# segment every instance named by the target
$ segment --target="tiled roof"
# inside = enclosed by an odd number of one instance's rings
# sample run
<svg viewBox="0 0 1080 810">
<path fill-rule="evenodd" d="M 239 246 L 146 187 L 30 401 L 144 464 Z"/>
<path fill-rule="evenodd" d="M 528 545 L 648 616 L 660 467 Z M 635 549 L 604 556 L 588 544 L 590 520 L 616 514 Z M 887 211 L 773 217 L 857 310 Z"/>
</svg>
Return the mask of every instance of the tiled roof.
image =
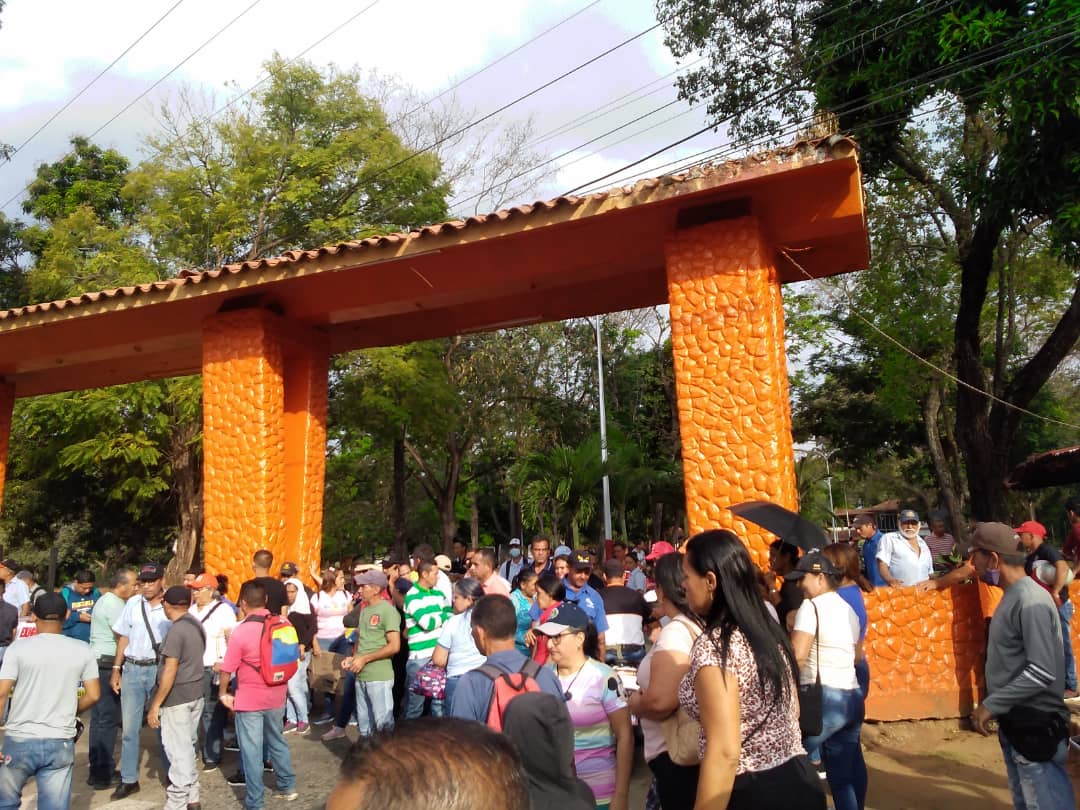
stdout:
<svg viewBox="0 0 1080 810">
<path fill-rule="evenodd" d="M 847 138 L 833 137 L 801 142 L 788 146 L 717 164 L 707 164 L 676 175 L 666 175 L 582 196 L 561 196 L 550 200 L 520 205 L 490 214 L 449 221 L 412 230 L 339 243 L 314 249 L 289 251 L 279 256 L 235 263 L 210 270 L 184 270 L 172 279 L 87 293 L 61 300 L 35 304 L 0 312 L 0 321 L 8 321 L 33 314 L 59 311 L 107 300 L 167 293 L 187 285 L 196 285 L 225 276 L 256 272 L 267 269 L 313 262 L 320 259 L 387 247 L 457 232 L 480 230 L 514 219 L 528 219 L 556 209 L 580 207 L 617 198 L 624 204 L 635 204 L 635 196 L 647 203 L 649 193 L 659 187 L 699 181 L 710 181 L 716 185 L 737 181 L 743 174 L 770 164 L 780 167 L 792 163 L 817 161 L 832 158 L 834 146 L 841 145 L 841 151 L 855 150 L 855 144 Z"/>
</svg>

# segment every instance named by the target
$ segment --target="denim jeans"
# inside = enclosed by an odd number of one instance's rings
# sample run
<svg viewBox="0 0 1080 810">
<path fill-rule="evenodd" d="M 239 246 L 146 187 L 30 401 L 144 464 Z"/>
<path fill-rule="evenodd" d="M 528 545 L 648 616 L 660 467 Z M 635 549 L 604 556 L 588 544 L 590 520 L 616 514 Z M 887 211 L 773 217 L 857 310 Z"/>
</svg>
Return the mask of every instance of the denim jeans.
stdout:
<svg viewBox="0 0 1080 810">
<path fill-rule="evenodd" d="M 296 779 L 291 760 L 291 754 L 283 736 L 283 723 L 284 707 L 257 711 L 235 711 L 235 722 L 246 789 L 244 805 L 247 810 L 262 810 L 264 804 L 265 788 L 263 780 L 263 761 L 264 754 L 272 765 L 278 791 L 288 793 L 295 789 Z"/>
<path fill-rule="evenodd" d="M 212 667 L 204 667 L 204 693 L 201 720 L 200 724 L 203 736 L 202 757 L 204 763 L 220 763 L 223 755 L 223 739 L 228 711 L 219 701 L 219 686 L 214 682 L 215 676 Z"/>
<path fill-rule="evenodd" d="M 295 724 L 309 722 L 309 692 L 308 669 L 311 658 L 311 652 L 307 651 L 299 660 L 297 671 L 289 681 L 287 687 L 288 696 L 286 703 L 286 720 Z"/>
<path fill-rule="evenodd" d="M 138 782 L 140 753 L 140 735 L 143 722 L 151 700 L 156 690 L 157 666 L 136 666 L 132 664 L 124 664 L 121 687 L 121 706 L 123 731 L 121 750 L 121 775 L 123 783 L 130 784 Z M 167 773 L 169 768 L 168 758 L 159 733 L 158 737 L 161 754 L 163 773 Z"/>
<path fill-rule="evenodd" d="M 803 742 L 808 753 L 813 759 L 813 752 L 818 751 L 823 755 L 829 785 L 836 810 L 863 810 L 868 782 L 868 776 L 860 740 L 865 707 L 860 689 L 844 690 L 825 686 L 823 690 L 823 722 L 821 734 L 805 738 Z"/>
<path fill-rule="evenodd" d="M 115 769 L 114 750 L 117 733 L 122 723 L 120 696 L 110 688 L 111 661 L 106 658 L 106 663 L 99 663 L 99 680 L 101 697 L 91 708 L 88 736 L 90 779 L 103 784 L 109 782 Z"/>
<path fill-rule="evenodd" d="M 0 768 L 0 810 L 19 810 L 23 787 L 30 778 L 35 778 L 37 789 L 37 810 L 68 810 L 71 799 L 71 790 L 74 759 L 74 741 L 70 739 L 41 739 L 7 736 L 3 743 L 3 758 L 9 761 Z"/>
<path fill-rule="evenodd" d="M 1078 686 L 1076 664 L 1072 645 L 1070 624 L 1074 614 L 1074 607 L 1070 600 L 1065 600 L 1059 609 L 1063 641 L 1065 660 L 1065 690 L 1077 691 Z"/>
<path fill-rule="evenodd" d="M 393 727 L 394 721 L 393 681 L 368 681 L 356 680 L 356 706 L 360 736 L 369 736 L 380 730 Z"/>
<path fill-rule="evenodd" d="M 1014 750 L 1003 733 L 999 729 L 998 736 L 1005 761 L 1014 810 L 1075 810 L 1076 806 L 1071 782 L 1065 768 L 1069 739 L 1062 740 L 1054 757 L 1048 762 L 1031 762 Z"/>
<path fill-rule="evenodd" d="M 422 715 L 427 698 L 421 695 L 414 694 L 411 690 L 411 686 L 418 672 L 432 660 L 428 657 L 408 658 L 406 669 L 406 708 L 405 715 L 406 719 L 415 719 Z M 444 715 L 444 700 L 432 700 L 430 714 L 435 717 L 440 717 Z"/>
<path fill-rule="evenodd" d="M 166 793 L 165 810 L 186 810 L 189 805 L 200 803 L 199 776 L 196 753 L 200 723 L 203 712 L 203 697 L 193 701 L 160 709 L 160 714 L 162 741 L 170 761 L 168 773 L 169 784 Z"/>
<path fill-rule="evenodd" d="M 449 712 L 452 705 L 453 696 L 461 677 L 459 674 L 459 676 L 447 677 L 443 702 L 445 710 Z"/>
</svg>

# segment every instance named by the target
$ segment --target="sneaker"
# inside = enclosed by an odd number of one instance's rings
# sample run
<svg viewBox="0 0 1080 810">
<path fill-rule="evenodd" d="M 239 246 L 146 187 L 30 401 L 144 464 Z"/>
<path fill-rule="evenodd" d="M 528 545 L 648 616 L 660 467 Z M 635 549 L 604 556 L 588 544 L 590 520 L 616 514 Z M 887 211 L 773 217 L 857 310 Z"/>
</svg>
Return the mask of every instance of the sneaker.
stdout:
<svg viewBox="0 0 1080 810">
<path fill-rule="evenodd" d="M 331 723 L 333 720 L 333 716 L 328 714 L 324 714 L 310 719 L 311 725 L 325 725 Z"/>
<path fill-rule="evenodd" d="M 297 734 L 307 734 L 310 730 L 310 725 L 307 723 L 297 723 L 295 729 Z"/>
<path fill-rule="evenodd" d="M 283 791 L 275 791 L 273 794 L 273 798 L 287 802 L 291 802 L 297 800 L 299 795 L 296 791 L 285 792 Z"/>
<path fill-rule="evenodd" d="M 239 752 L 239 746 L 238 741 L 228 741 L 223 743 L 223 750 L 231 752 Z"/>
<path fill-rule="evenodd" d="M 111 799 L 115 801 L 124 799 L 140 791 L 140 785 L 138 782 L 130 783 L 121 783 L 111 795 Z"/>
<path fill-rule="evenodd" d="M 292 722 L 286 722 L 283 728 L 283 734 L 291 733 L 297 730 L 297 724 Z"/>
<path fill-rule="evenodd" d="M 226 783 L 231 786 L 245 786 L 246 782 L 244 774 L 241 772 L 237 772 L 226 779 Z"/>
<path fill-rule="evenodd" d="M 335 726 L 329 730 L 329 731 L 322 735 L 321 740 L 324 741 L 329 741 L 346 737 L 345 729 Z"/>
<path fill-rule="evenodd" d="M 211 772 L 217 770 L 220 764 L 219 762 L 215 761 L 208 761 L 204 763 L 203 768 L 204 772 Z"/>
</svg>

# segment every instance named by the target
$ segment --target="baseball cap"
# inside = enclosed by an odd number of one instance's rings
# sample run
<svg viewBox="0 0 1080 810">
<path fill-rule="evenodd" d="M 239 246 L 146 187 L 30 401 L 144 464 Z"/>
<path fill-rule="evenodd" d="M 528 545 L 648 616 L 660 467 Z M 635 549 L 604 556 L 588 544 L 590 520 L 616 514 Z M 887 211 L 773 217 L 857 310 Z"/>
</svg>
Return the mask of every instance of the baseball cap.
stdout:
<svg viewBox="0 0 1080 810">
<path fill-rule="evenodd" d="M 164 569 L 161 565 L 151 562 L 145 564 L 140 567 L 138 578 L 141 581 L 154 581 L 164 577 Z"/>
<path fill-rule="evenodd" d="M 587 628 L 589 621 L 587 614 L 579 607 L 572 603 L 563 603 L 553 610 L 547 622 L 537 627 L 537 632 L 549 636 L 558 635 L 568 630 L 583 631 Z"/>
<path fill-rule="evenodd" d="M 571 555 L 572 551 L 568 546 L 564 545 L 560 545 L 556 547 L 553 553 L 553 557 L 566 556 Z"/>
<path fill-rule="evenodd" d="M 1013 530 L 1016 534 L 1025 533 L 1029 533 L 1038 537 L 1045 538 L 1047 532 L 1045 527 L 1037 521 L 1030 520 L 1023 523 Z"/>
<path fill-rule="evenodd" d="M 196 590 L 207 588 L 216 590 L 218 587 L 218 582 L 216 577 L 210 574 L 205 573 L 196 577 L 188 586 L 192 590 Z"/>
<path fill-rule="evenodd" d="M 19 571 L 19 565 L 11 558 L 5 558 L 0 561 L 0 566 L 4 567 L 13 572 Z"/>
<path fill-rule="evenodd" d="M 452 562 L 449 557 L 443 554 L 436 555 L 434 560 L 437 567 L 444 572 L 449 572 L 452 567 Z"/>
<path fill-rule="evenodd" d="M 839 574 L 840 572 L 832 562 L 819 552 L 814 551 L 803 555 L 799 560 L 794 570 L 785 575 L 786 580 L 798 580 L 808 573 L 819 574 Z"/>
<path fill-rule="evenodd" d="M 516 537 L 512 537 L 509 542 L 509 546 L 522 546 L 522 540 Z"/>
<path fill-rule="evenodd" d="M 359 585 L 368 585 L 375 586 L 379 588 L 385 588 L 388 583 L 388 579 L 381 569 L 377 568 L 371 568 L 356 576 L 355 582 Z"/>
<path fill-rule="evenodd" d="M 1009 557 L 1016 557 L 1024 555 L 1015 531 L 1011 526 L 997 522 L 981 522 L 976 524 L 970 540 L 969 552 L 978 549 Z"/>
<path fill-rule="evenodd" d="M 645 558 L 648 561 L 653 561 L 667 554 L 676 552 L 674 546 L 670 543 L 666 541 L 659 541 L 654 543 L 651 549 Z"/>
<path fill-rule="evenodd" d="M 580 550 L 571 553 L 569 562 L 571 567 L 575 569 L 582 569 L 587 567 L 592 568 L 592 559 L 587 551 Z"/>
<path fill-rule="evenodd" d="M 404 594 L 411 590 L 413 583 L 409 577 L 400 577 L 395 580 L 394 587 L 400 593 Z"/>
<path fill-rule="evenodd" d="M 859 514 L 851 522 L 851 528 L 859 528 L 866 525 L 872 525 L 875 521 L 870 515 L 864 514 Z"/>
<path fill-rule="evenodd" d="M 280 572 L 280 576 L 291 577 L 296 576 L 299 571 L 297 564 L 293 562 L 286 562 L 281 565 Z"/>
<path fill-rule="evenodd" d="M 66 601 L 62 595 L 58 593 L 53 592 L 43 594 L 34 602 L 33 609 L 34 614 L 39 618 L 43 620 L 64 620 L 68 612 L 68 607 Z"/>
<path fill-rule="evenodd" d="M 177 606 L 191 606 L 191 590 L 187 587 L 178 584 L 167 589 L 164 594 L 163 599 L 166 604 Z"/>
<path fill-rule="evenodd" d="M 921 522 L 917 512 L 910 509 L 906 509 L 899 512 L 898 521 L 901 524 L 912 522 L 918 523 Z"/>
</svg>

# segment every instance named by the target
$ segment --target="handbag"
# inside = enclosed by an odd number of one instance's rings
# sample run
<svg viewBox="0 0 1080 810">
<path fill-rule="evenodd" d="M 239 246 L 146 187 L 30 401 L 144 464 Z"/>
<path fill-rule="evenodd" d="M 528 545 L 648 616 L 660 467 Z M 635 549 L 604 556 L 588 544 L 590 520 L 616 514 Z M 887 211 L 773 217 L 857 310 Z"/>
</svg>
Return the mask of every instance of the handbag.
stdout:
<svg viewBox="0 0 1080 810">
<path fill-rule="evenodd" d="M 437 665 L 429 661 L 418 671 L 410 687 L 410 691 L 414 694 L 441 701 L 445 696 L 446 681 L 447 677 L 445 668 Z"/>
<path fill-rule="evenodd" d="M 1009 712 L 999 718 L 999 727 L 1013 749 L 1030 762 L 1048 762 L 1053 758 L 1061 742 L 1069 736 L 1068 723 L 1060 713 L 1053 713 L 1022 706 L 1014 706 Z"/>
<path fill-rule="evenodd" d="M 804 738 L 821 734 L 823 726 L 823 694 L 820 673 L 820 661 L 818 659 L 814 684 L 800 685 L 798 691 L 800 713 L 799 718 L 800 729 Z M 820 631 L 820 622 L 816 606 L 811 599 L 811 604 L 814 609 L 816 622 L 814 643 L 820 657 L 819 635 Z"/>
<path fill-rule="evenodd" d="M 691 766 L 699 763 L 699 741 L 701 729 L 699 722 L 691 718 L 683 707 L 679 706 L 675 711 L 661 722 L 661 728 L 669 758 L 674 764 L 682 766 Z M 702 631 L 691 622 L 683 621 L 677 616 L 673 621 L 682 621 L 694 641 Z"/>
</svg>

